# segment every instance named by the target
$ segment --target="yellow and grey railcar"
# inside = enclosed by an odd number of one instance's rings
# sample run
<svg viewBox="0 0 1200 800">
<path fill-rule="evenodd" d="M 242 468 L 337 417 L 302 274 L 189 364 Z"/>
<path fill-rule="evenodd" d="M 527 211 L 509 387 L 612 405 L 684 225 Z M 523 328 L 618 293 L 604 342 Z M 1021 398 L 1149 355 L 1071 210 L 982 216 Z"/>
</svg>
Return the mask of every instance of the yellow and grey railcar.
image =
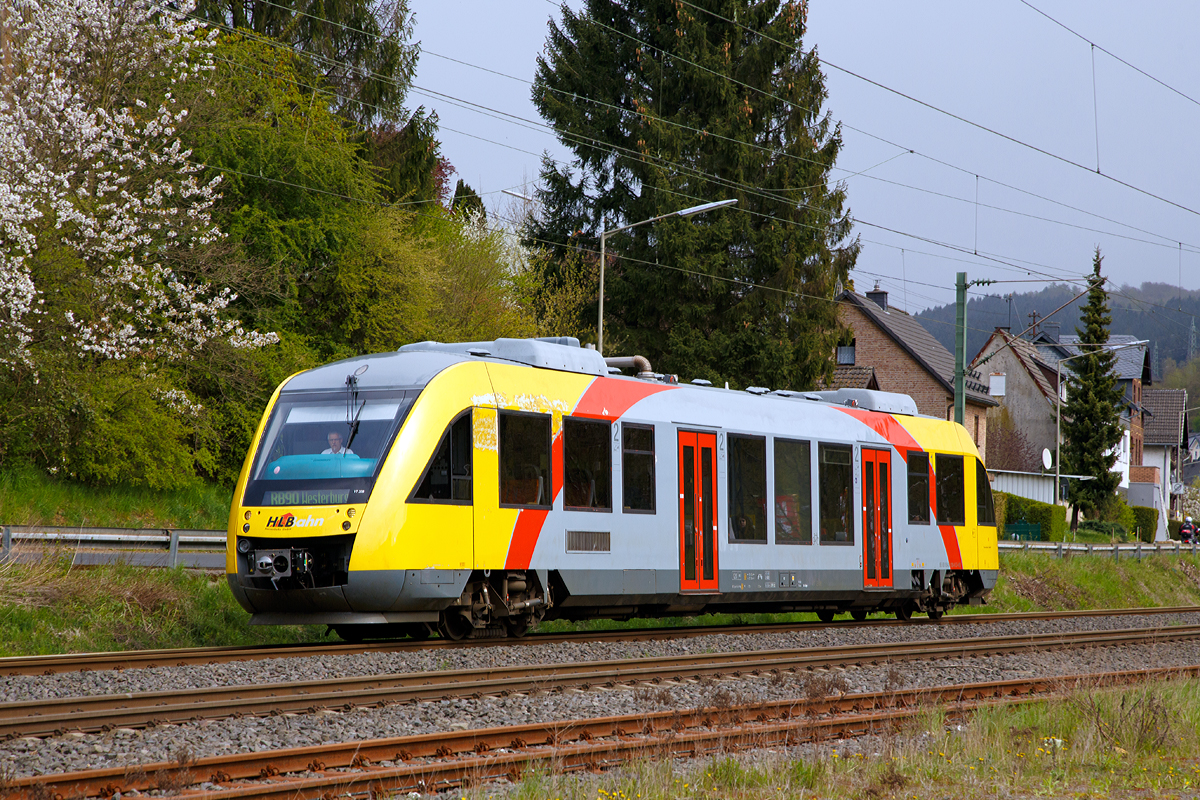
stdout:
<svg viewBox="0 0 1200 800">
<path fill-rule="evenodd" d="M 304 371 L 283 382 L 270 402 L 240 476 L 230 517 L 227 567 L 229 586 L 256 624 L 330 624 L 342 637 L 442 634 L 449 637 L 519 635 L 538 619 L 686 615 L 711 612 L 814 611 L 824 620 L 844 611 L 859 619 L 874 611 L 938 616 L 955 604 L 982 603 L 997 579 L 998 557 L 991 491 L 975 445 L 961 425 L 921 415 L 906 395 L 859 390 L 807 393 L 756 389 L 733 391 L 653 374 L 644 359 L 609 359 L 566 338 L 448 344 L 428 342 Z M 640 365 L 638 377 L 621 375 L 614 365 Z"/>
</svg>

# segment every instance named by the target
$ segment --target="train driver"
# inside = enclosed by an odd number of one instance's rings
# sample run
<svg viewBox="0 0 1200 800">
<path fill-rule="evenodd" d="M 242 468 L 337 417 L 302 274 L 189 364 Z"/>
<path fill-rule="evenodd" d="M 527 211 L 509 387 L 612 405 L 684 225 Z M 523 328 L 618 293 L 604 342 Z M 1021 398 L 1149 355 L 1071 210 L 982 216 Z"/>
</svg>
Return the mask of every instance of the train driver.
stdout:
<svg viewBox="0 0 1200 800">
<path fill-rule="evenodd" d="M 321 452 L 324 454 L 335 454 L 339 455 L 354 454 L 352 450 L 342 447 L 342 437 L 340 433 L 334 431 L 328 433 L 327 440 L 329 447 Z"/>
</svg>

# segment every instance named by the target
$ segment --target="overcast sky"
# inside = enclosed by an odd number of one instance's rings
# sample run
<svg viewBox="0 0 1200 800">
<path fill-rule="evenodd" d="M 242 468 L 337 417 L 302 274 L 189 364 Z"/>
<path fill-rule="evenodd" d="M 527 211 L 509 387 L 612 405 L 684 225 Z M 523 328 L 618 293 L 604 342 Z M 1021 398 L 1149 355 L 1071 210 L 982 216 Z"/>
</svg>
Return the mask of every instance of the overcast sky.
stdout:
<svg viewBox="0 0 1200 800">
<path fill-rule="evenodd" d="M 853 276 L 860 291 L 880 280 L 894 304 L 912 311 L 953 301 L 955 272 L 964 271 L 973 279 L 1036 280 L 975 290 L 996 293 L 1037 290 L 1051 278 L 1077 280 L 1091 269 L 1092 250 L 1098 244 L 1105 256 L 1105 273 L 1123 285 L 1157 281 L 1200 290 L 1200 164 L 1196 144 L 1200 121 L 1200 51 L 1194 40 L 1200 25 L 1200 3 L 1092 0 L 996 0 L 984 3 L 880 0 L 812 0 L 805 48 L 816 47 L 825 64 L 829 95 L 826 109 L 842 124 L 845 146 L 834 177 L 847 182 L 849 205 L 864 247 Z M 548 19 L 558 16 L 558 4 L 539 0 L 412 0 L 422 55 L 409 103 L 438 111 L 444 154 L 494 211 L 516 202 L 500 190 L 526 191 L 537 179 L 541 152 L 568 158 L 528 101 L 536 57 L 544 46 Z"/>
</svg>

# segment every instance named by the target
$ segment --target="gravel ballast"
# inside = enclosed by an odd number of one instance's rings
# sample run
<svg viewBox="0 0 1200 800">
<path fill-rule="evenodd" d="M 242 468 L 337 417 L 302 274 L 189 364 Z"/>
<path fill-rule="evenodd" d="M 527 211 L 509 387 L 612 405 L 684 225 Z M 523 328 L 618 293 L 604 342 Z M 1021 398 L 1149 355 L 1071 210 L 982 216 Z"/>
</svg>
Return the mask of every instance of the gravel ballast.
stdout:
<svg viewBox="0 0 1200 800">
<path fill-rule="evenodd" d="M 693 681 L 628 688 L 569 690 L 527 695 L 441 700 L 350 711 L 203 721 L 138 730 L 122 729 L 100 734 L 69 733 L 45 738 L 22 738 L 0 743 L 0 771 L 11 777 L 169 761 L 218 755 L 485 727 L 804 697 L 807 681 L 830 683 L 827 670 L 791 675 Z M 779 634 L 729 634 L 636 643 L 572 643 L 288 658 L 236 663 L 38 676 L 12 676 L 0 679 L 5 702 L 99 694 L 157 691 L 179 692 L 215 685 L 253 685 L 392 673 L 654 657 L 672 655 L 931 640 L 1200 624 L 1200 613 L 999 622 L 973 625 L 855 627 L 818 629 Z M 1200 664 L 1200 640 L 1146 645 L 1090 648 L 935 661 L 909 661 L 836 670 L 838 690 L 860 692 L 1019 678 Z"/>
</svg>

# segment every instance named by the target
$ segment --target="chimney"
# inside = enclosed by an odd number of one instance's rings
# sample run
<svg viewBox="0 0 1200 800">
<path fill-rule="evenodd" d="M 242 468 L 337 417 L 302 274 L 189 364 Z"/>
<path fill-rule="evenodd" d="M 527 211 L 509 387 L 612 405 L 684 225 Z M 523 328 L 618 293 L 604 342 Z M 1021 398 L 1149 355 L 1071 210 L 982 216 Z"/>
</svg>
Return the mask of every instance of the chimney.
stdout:
<svg viewBox="0 0 1200 800">
<path fill-rule="evenodd" d="M 1047 321 L 1042 324 L 1042 330 L 1054 343 L 1058 343 L 1059 341 L 1061 325 L 1059 322 L 1051 322 Z"/>
<path fill-rule="evenodd" d="M 879 282 L 876 280 L 874 290 L 866 294 L 867 298 L 872 301 L 884 311 L 888 310 L 887 298 L 888 292 L 881 290 Z"/>
</svg>

